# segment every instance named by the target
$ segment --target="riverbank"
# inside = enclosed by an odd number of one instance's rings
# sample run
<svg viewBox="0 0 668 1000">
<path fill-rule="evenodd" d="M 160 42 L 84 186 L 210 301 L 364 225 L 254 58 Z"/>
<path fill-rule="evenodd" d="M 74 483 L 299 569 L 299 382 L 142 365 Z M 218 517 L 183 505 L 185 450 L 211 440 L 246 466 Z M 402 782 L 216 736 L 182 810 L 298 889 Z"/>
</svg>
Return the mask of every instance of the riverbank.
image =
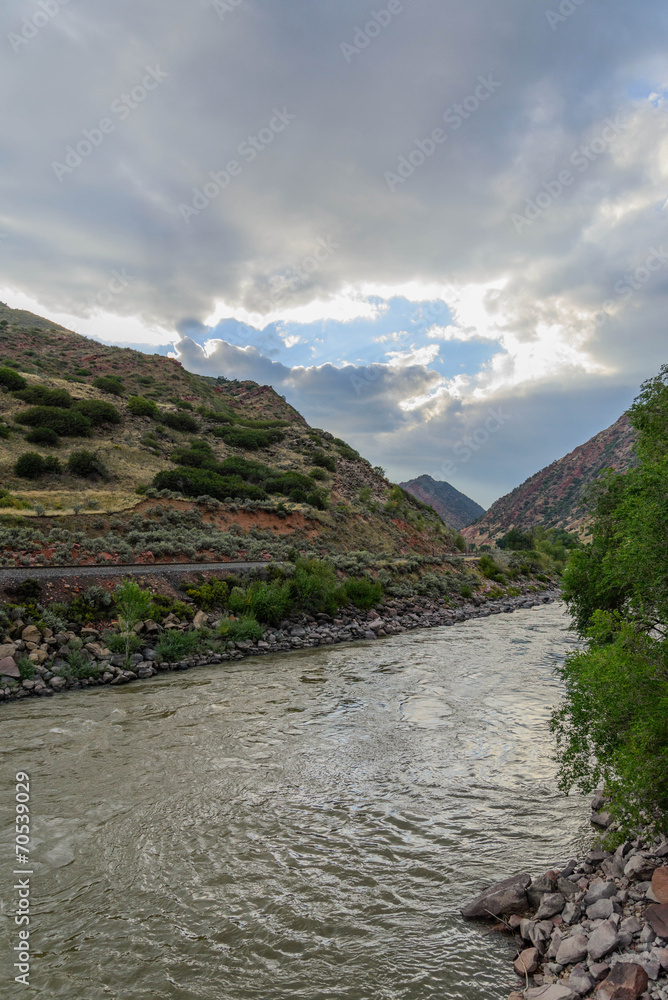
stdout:
<svg viewBox="0 0 668 1000">
<path fill-rule="evenodd" d="M 50 697 L 58 693 L 90 687 L 127 684 L 172 671 L 179 671 L 256 656 L 363 640 L 371 641 L 417 629 L 450 626 L 475 618 L 487 617 L 554 602 L 560 595 L 554 589 L 485 601 L 478 598 L 454 607 L 443 606 L 443 602 L 424 598 L 388 599 L 369 611 L 342 609 L 335 615 L 320 613 L 312 617 L 302 614 L 276 628 L 267 628 L 261 639 L 227 643 L 223 652 L 206 651 L 179 661 L 165 661 L 156 650 L 157 640 L 164 628 L 151 621 L 140 623 L 135 632 L 146 646 L 131 656 L 131 666 L 122 654 L 115 655 L 105 646 L 101 631 L 93 627 L 53 634 L 51 629 L 15 622 L 15 632 L 0 643 L 0 702 L 29 697 Z M 192 623 L 173 618 L 162 623 L 168 629 L 215 628 L 220 616 L 198 611 Z M 84 672 L 92 676 L 73 676 L 65 658 L 71 651 L 72 641 L 81 645 L 81 652 L 88 665 Z M 15 660 L 30 653 L 34 662 L 34 677 L 21 678 Z M 12 673 L 3 676 L 4 669 Z"/>
<path fill-rule="evenodd" d="M 484 891 L 461 911 L 465 919 L 502 919 L 499 929 L 512 932 L 518 949 L 513 968 L 526 987 L 510 994 L 509 1000 L 575 1000 L 594 996 L 602 1000 L 668 1000 L 668 837 L 644 841 L 638 840 L 623 843 L 613 852 L 594 846 L 583 859 L 533 877 L 523 872 Z M 592 803 L 592 823 L 601 831 L 611 826 L 602 795 L 598 792 Z"/>
</svg>

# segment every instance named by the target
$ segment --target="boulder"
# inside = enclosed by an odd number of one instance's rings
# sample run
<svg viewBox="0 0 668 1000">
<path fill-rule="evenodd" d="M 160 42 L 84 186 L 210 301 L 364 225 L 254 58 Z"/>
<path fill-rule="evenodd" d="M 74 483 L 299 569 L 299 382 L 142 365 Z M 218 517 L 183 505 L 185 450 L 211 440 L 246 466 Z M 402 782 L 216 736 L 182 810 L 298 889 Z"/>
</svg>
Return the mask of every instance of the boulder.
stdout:
<svg viewBox="0 0 668 1000">
<path fill-rule="evenodd" d="M 536 920 L 548 919 L 560 913 L 564 908 L 566 900 L 561 893 L 546 893 L 541 900 L 540 906 L 536 914 Z"/>
<path fill-rule="evenodd" d="M 514 961 L 514 969 L 518 976 L 525 979 L 525 975 L 532 975 L 538 968 L 540 961 L 540 956 L 537 948 L 533 947 L 532 948 L 524 949 Z"/>
<path fill-rule="evenodd" d="M 200 629 L 206 626 L 208 620 L 206 613 L 200 610 L 195 615 L 193 619 L 193 625 L 194 629 Z"/>
<path fill-rule="evenodd" d="M 591 883 L 587 892 L 584 898 L 584 904 L 586 908 L 601 899 L 606 898 L 612 898 L 617 893 L 617 887 L 613 881 L 606 881 L 602 879 L 597 879 Z"/>
<path fill-rule="evenodd" d="M 527 890 L 527 894 L 531 908 L 538 908 L 544 895 L 550 893 L 554 893 L 557 889 L 557 882 L 550 872 L 533 879 Z"/>
<path fill-rule="evenodd" d="M 624 868 L 624 875 L 628 878 L 632 878 L 638 881 L 650 880 L 657 866 L 657 862 L 642 854 L 634 854 L 630 859 Z"/>
<path fill-rule="evenodd" d="M 524 992 L 525 1000 L 576 1000 L 576 994 L 563 982 L 532 988 Z"/>
<path fill-rule="evenodd" d="M 653 874 L 651 883 L 652 891 L 658 903 L 668 904 L 668 867 L 663 866 L 656 869 Z"/>
<path fill-rule="evenodd" d="M 527 889 L 531 881 L 531 876 L 523 872 L 493 885 L 481 893 L 460 910 L 464 919 L 493 919 L 499 916 L 525 912 L 528 908 Z"/>
<path fill-rule="evenodd" d="M 649 924 L 657 936 L 663 938 L 668 938 L 668 902 L 661 904 L 654 904 L 648 907 L 644 915 L 645 919 Z"/>
<path fill-rule="evenodd" d="M 589 993 L 593 989 L 595 984 L 593 978 L 588 974 L 583 966 L 579 964 L 573 968 L 569 977 L 564 983 L 579 996 L 583 996 Z"/>
<path fill-rule="evenodd" d="M 12 657 L 16 652 L 17 648 L 15 643 L 12 642 L 8 643 L 4 643 L 0 644 L 0 661 L 8 657 Z"/>
<path fill-rule="evenodd" d="M 608 976 L 598 988 L 598 994 L 599 1000 L 636 1000 L 646 991 L 648 983 L 648 975 L 640 965 L 633 963 L 618 963 L 611 970 Z"/>
<path fill-rule="evenodd" d="M 0 661 L 0 676 L 3 676 L 18 679 L 20 676 L 19 670 L 14 660 L 13 656 L 5 656 Z"/>
<path fill-rule="evenodd" d="M 560 965 L 564 966 L 578 963 L 584 961 L 588 953 L 588 940 L 583 932 L 576 930 L 570 937 L 566 938 L 562 941 L 556 954 L 556 962 Z"/>
<path fill-rule="evenodd" d="M 27 643 L 32 642 L 40 645 L 42 641 L 42 636 L 40 631 L 35 625 L 29 625 L 24 628 L 21 634 L 22 640 Z"/>
<path fill-rule="evenodd" d="M 615 927 L 609 921 L 605 921 L 594 930 L 589 939 L 588 946 L 588 951 L 591 961 L 596 962 L 611 952 L 616 946 L 618 942 L 618 938 Z"/>
<path fill-rule="evenodd" d="M 562 876 L 558 880 L 557 887 L 559 892 L 568 899 L 578 894 L 580 890 L 576 883 L 573 882 L 568 878 Z"/>
<path fill-rule="evenodd" d="M 607 920 L 612 916 L 613 910 L 613 901 L 609 898 L 603 898 L 589 906 L 586 911 L 587 918 L 590 920 Z"/>
</svg>

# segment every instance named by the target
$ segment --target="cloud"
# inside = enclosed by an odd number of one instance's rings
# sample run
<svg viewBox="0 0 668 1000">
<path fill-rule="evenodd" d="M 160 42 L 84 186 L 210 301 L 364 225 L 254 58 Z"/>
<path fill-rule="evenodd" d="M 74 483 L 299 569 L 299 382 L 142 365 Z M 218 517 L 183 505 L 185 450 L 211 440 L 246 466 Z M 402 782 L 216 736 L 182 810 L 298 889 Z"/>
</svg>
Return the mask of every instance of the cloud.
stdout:
<svg viewBox="0 0 668 1000">
<path fill-rule="evenodd" d="M 354 434 L 363 451 L 389 455 L 397 468 L 427 460 L 418 438 L 436 443 L 502 400 L 553 401 L 552 425 L 564 416 L 558 393 L 585 428 L 612 418 L 611 400 L 631 399 L 640 382 L 664 362 L 668 267 L 656 271 L 629 294 L 618 291 L 665 239 L 668 126 L 666 98 L 665 5 L 656 0 L 633 6 L 621 0 L 582 3 L 566 21 L 552 26 L 544 8 L 516 0 L 414 1 L 348 60 L 341 48 L 371 16 L 363 0 L 340 0 L 335 4 L 246 0 L 220 18 L 212 3 L 89 1 L 68 5 L 2 61 L 3 153 L 0 254 L 6 302 L 26 303 L 102 340 L 164 345 L 179 337 L 188 364 L 231 370 L 274 384 L 305 410 Z M 408 323 L 392 311 L 399 296 L 415 304 L 441 303 L 442 312 Z M 539 450 L 499 433 L 494 439 L 508 469 L 517 467 L 511 447 L 540 462 Z M 20 32 L 27 10 L 21 0 L 6 0 L 2 15 L 6 34 Z M 134 279 L 102 306 L 112 274 L 125 269 Z M 484 101 L 475 97 L 481 78 L 497 81 Z M 161 73 L 159 87 L 142 93 L 147 72 Z M 384 177 L 407 162 L 394 192 Z M 69 158 L 76 168 L 59 177 L 53 165 Z M 187 222 L 179 205 L 201 205 Z M 508 482 L 498 462 L 497 488 Z M 437 128 L 447 137 L 439 144 L 430 139 Z"/>
</svg>

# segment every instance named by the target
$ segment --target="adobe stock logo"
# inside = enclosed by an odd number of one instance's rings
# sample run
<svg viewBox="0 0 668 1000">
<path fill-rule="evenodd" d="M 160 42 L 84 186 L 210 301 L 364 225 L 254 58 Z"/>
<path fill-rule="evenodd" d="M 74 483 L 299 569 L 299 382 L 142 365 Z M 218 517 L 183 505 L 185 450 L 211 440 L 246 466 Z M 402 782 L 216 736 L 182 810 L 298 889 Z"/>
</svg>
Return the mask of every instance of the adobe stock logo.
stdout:
<svg viewBox="0 0 668 1000">
<path fill-rule="evenodd" d="M 40 9 L 36 11 L 30 16 L 24 16 L 22 21 L 20 34 L 12 32 L 8 33 L 7 38 L 15 54 L 37 35 L 39 31 L 49 23 L 59 12 L 62 6 L 68 4 L 71 0 L 39 0 L 38 5 Z"/>
</svg>

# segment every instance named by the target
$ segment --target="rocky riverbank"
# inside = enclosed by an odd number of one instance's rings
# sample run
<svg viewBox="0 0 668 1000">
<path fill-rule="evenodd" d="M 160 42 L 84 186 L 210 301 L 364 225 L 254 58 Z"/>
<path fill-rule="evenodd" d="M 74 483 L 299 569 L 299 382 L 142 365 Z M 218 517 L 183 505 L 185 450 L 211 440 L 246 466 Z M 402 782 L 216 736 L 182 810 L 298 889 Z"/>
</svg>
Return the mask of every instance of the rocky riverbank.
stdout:
<svg viewBox="0 0 668 1000">
<path fill-rule="evenodd" d="M 386 600 L 368 612 L 342 610 L 336 615 L 318 614 L 313 617 L 301 615 L 274 628 L 268 628 L 260 640 L 226 643 L 223 653 L 207 650 L 177 662 L 163 661 L 155 648 L 159 636 L 169 629 L 215 629 L 221 616 L 198 611 L 192 622 L 181 620 L 170 614 L 160 625 L 153 621 L 141 622 L 134 630 L 146 646 L 126 663 L 124 655 L 115 655 L 105 646 L 102 633 L 92 626 L 55 633 L 50 629 L 29 625 L 18 619 L 5 637 L 0 637 L 0 700 L 12 700 L 31 696 L 50 697 L 59 692 L 86 687 L 124 684 L 171 671 L 178 671 L 255 656 L 362 640 L 375 640 L 417 629 L 456 625 L 472 618 L 487 617 L 554 601 L 560 597 L 557 591 L 546 591 L 485 601 L 479 598 L 465 602 L 456 608 L 445 606 L 442 601 L 423 599 Z M 88 665 L 85 677 L 74 675 L 66 660 L 73 643 L 77 644 Z M 33 664 L 34 676 L 21 679 L 18 663 L 23 656 Z"/>
<path fill-rule="evenodd" d="M 583 858 L 535 877 L 522 873 L 488 888 L 461 911 L 466 919 L 501 919 L 500 928 L 514 935 L 518 953 L 513 968 L 526 987 L 511 994 L 509 1000 L 573 1000 L 595 996 L 602 1000 L 668 1000 L 668 838 L 644 842 L 636 840 L 622 844 L 612 853 L 596 846 Z M 599 792 L 593 803 L 592 822 L 601 829 L 609 826 L 610 820 Z"/>
</svg>

